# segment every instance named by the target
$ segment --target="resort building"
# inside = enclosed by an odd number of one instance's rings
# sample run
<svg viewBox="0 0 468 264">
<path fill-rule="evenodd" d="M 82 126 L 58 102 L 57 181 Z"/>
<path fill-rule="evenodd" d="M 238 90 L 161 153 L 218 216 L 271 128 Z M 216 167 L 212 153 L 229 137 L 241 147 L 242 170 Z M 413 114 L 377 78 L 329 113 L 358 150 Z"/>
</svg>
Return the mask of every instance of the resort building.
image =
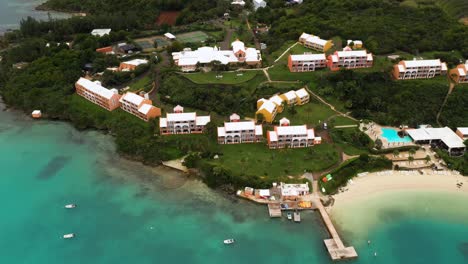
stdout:
<svg viewBox="0 0 468 264">
<path fill-rule="evenodd" d="M 262 98 L 257 101 L 257 109 L 256 116 L 258 120 L 259 114 L 263 115 L 263 121 L 267 122 L 272 123 L 277 113 L 281 113 L 284 109 L 283 101 L 284 103 L 284 101 L 281 96 L 277 95 L 274 95 L 274 96 L 268 99 L 269 100 Z"/>
<path fill-rule="evenodd" d="M 194 51 L 185 48 L 184 51 L 172 53 L 174 64 L 180 67 L 183 72 L 189 72 L 197 70 L 198 66 L 202 66 L 217 61 L 224 65 L 243 63 L 248 65 L 257 67 L 261 65 L 261 55 L 260 51 L 254 48 L 246 48 L 243 42 L 239 40 L 237 40 L 231 43 L 232 50 L 221 50 L 217 47 L 201 47 Z"/>
<path fill-rule="evenodd" d="M 231 2 L 231 6 L 232 5 L 243 7 L 245 6 L 245 1 L 241 0 L 234 0 Z"/>
<path fill-rule="evenodd" d="M 352 51 L 337 51 L 333 54 L 328 56 L 328 65 L 331 71 L 336 71 L 342 68 L 352 69 L 355 68 L 365 68 L 372 67 L 373 63 L 373 55 L 365 50 L 358 50 Z"/>
<path fill-rule="evenodd" d="M 290 126 L 290 122 L 287 118 L 280 119 L 280 126 L 275 126 L 274 131 L 268 131 L 267 135 L 268 145 L 270 149 L 285 148 L 301 148 L 313 146 L 315 144 L 321 144 L 321 137 L 315 137 L 314 129 L 308 129 L 306 125 L 296 126 Z"/>
<path fill-rule="evenodd" d="M 125 111 L 136 116 L 145 121 L 161 116 L 161 109 L 158 108 L 152 105 L 152 101 L 134 93 L 128 92 L 120 98 L 121 108 Z"/>
<path fill-rule="evenodd" d="M 121 62 L 119 67 L 119 71 L 134 71 L 137 67 L 141 65 L 148 64 L 148 60 L 142 59 L 135 59 L 125 62 Z"/>
<path fill-rule="evenodd" d="M 408 79 L 414 79 L 421 78 L 425 79 L 428 78 L 432 78 L 436 75 L 443 75 L 447 73 L 447 67 L 446 63 L 441 62 L 439 58 L 436 60 L 404 60 L 399 62 L 398 64 L 394 65 L 393 74 L 394 78 L 401 80 Z"/>
<path fill-rule="evenodd" d="M 303 54 L 301 55 L 289 55 L 288 60 L 288 67 L 291 73 L 292 72 L 307 72 L 314 71 L 318 68 L 323 68 L 327 67 L 327 60 L 325 54 Z"/>
<path fill-rule="evenodd" d="M 363 42 L 360 40 L 347 40 L 347 46 L 349 46 L 355 49 L 361 49 L 363 46 Z"/>
<path fill-rule="evenodd" d="M 459 83 L 468 83 L 468 60 L 464 63 L 466 64 L 462 64 L 458 65 L 455 69 L 450 70 L 450 76 L 454 82 Z"/>
<path fill-rule="evenodd" d="M 448 151 L 449 155 L 454 156 L 458 156 L 463 155 L 466 148 L 462 138 L 454 132 L 448 127 L 438 128 L 426 128 L 412 129 L 407 129 L 406 132 L 413 140 L 416 144 L 430 144 Z"/>
<path fill-rule="evenodd" d="M 298 198 L 300 196 L 302 196 L 310 194 L 310 191 L 309 186 L 307 183 L 301 184 L 286 184 L 281 182 L 279 187 L 281 191 L 281 198 L 284 200 L 294 200 Z"/>
<path fill-rule="evenodd" d="M 317 51 L 324 52 L 324 53 L 328 51 L 333 45 L 333 44 L 331 40 L 325 40 L 320 38 L 320 37 L 305 33 L 301 33 L 303 34 L 299 37 L 299 42 L 305 46 L 306 47 Z"/>
<path fill-rule="evenodd" d="M 230 115 L 230 122 L 225 122 L 223 127 L 217 127 L 218 137 L 218 144 L 230 144 L 251 143 L 255 143 L 263 141 L 263 130 L 262 125 L 255 125 L 255 121 L 240 121 L 240 117 L 236 114 Z"/>
<path fill-rule="evenodd" d="M 468 139 L 468 127 L 458 127 L 456 131 L 456 134 L 464 141 Z"/>
<path fill-rule="evenodd" d="M 101 37 L 106 36 L 104 35 L 109 35 L 111 31 L 111 29 L 93 29 L 91 33 L 91 35 Z"/>
<path fill-rule="evenodd" d="M 253 0 L 254 10 L 257 10 L 258 8 L 262 8 L 266 7 L 267 3 L 263 0 Z"/>
<path fill-rule="evenodd" d="M 302 88 L 294 92 L 293 90 L 292 90 L 288 92 L 281 95 L 282 99 L 289 105 L 302 105 L 308 103 L 310 99 L 310 95 L 309 94 L 305 89 L 306 88 Z"/>
<path fill-rule="evenodd" d="M 113 47 L 111 46 L 107 46 L 109 47 L 105 47 L 96 49 L 96 52 L 106 54 L 106 55 L 111 54 L 115 54 L 114 50 L 113 52 Z"/>
<path fill-rule="evenodd" d="M 167 39 L 172 41 L 176 39 L 176 36 L 171 33 L 168 32 L 164 34 L 164 37 L 168 38 Z"/>
<path fill-rule="evenodd" d="M 121 97 L 116 89 L 112 89 L 110 90 L 101 86 L 101 83 L 98 81 L 93 82 L 85 78 L 81 78 L 76 82 L 75 86 L 77 94 L 94 103 L 110 111 L 112 111 L 120 106 L 119 98 Z"/>
<path fill-rule="evenodd" d="M 166 118 L 160 118 L 160 131 L 161 135 L 178 134 L 196 134 L 203 133 L 207 124 L 210 122 L 210 116 L 197 116 L 196 112 L 184 113 L 183 107 L 177 105 L 174 109 L 174 113 L 168 113 Z"/>
</svg>

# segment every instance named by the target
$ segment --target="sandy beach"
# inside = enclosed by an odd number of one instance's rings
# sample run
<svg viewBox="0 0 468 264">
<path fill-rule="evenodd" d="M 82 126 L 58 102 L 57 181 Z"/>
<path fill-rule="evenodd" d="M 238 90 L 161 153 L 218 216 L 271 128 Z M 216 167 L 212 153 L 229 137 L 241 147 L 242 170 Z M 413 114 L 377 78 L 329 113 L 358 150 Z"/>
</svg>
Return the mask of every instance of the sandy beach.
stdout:
<svg viewBox="0 0 468 264">
<path fill-rule="evenodd" d="M 468 195 L 468 178 L 449 171 L 435 172 L 431 170 L 425 170 L 422 175 L 416 171 L 407 172 L 403 171 L 393 171 L 370 173 L 361 177 L 356 177 L 345 187 L 345 191 L 339 193 L 333 196 L 335 200 L 334 207 L 338 206 L 377 194 L 381 194 L 386 192 L 403 191 L 437 191 L 450 192 Z M 457 188 L 457 183 L 463 183 L 461 188 Z"/>
</svg>

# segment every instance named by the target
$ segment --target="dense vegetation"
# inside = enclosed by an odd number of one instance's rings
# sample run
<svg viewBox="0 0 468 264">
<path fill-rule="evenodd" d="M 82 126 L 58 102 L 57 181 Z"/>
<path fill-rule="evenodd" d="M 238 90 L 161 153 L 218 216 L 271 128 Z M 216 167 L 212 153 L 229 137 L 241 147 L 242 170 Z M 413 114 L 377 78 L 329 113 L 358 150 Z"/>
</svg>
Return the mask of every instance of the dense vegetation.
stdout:
<svg viewBox="0 0 468 264">
<path fill-rule="evenodd" d="M 283 42 L 297 38 L 303 32 L 313 33 L 327 39 L 338 36 L 344 39 L 358 39 L 363 40 L 366 47 L 371 51 L 378 54 L 383 54 L 401 50 L 415 54 L 419 52 L 441 50 L 449 51 L 454 50 L 461 50 L 464 56 L 468 58 L 468 28 L 458 23 L 457 18 L 451 17 L 438 7 L 431 5 L 423 5 L 416 7 L 401 4 L 400 0 L 323 0 L 305 1 L 291 12 L 285 12 L 282 0 L 268 1 L 268 7 L 251 15 L 253 19 L 263 23 L 271 24 L 271 29 L 264 39 L 272 50 L 276 50 Z"/>
</svg>

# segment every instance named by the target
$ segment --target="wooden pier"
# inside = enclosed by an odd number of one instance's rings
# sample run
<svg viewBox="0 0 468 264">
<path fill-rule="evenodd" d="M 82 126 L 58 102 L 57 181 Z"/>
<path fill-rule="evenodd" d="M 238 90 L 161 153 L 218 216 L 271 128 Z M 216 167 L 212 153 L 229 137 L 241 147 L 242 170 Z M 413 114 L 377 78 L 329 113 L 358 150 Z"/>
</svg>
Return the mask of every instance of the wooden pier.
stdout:
<svg viewBox="0 0 468 264">
<path fill-rule="evenodd" d="M 314 202 L 318 209 L 325 225 L 328 231 L 331 236 L 331 239 L 325 239 L 324 243 L 330 255 L 331 259 L 335 261 L 340 260 L 349 259 L 358 257 L 356 250 L 352 247 L 345 247 L 329 216 L 322 203 L 319 197 L 318 192 L 318 184 L 315 180 L 313 184 L 314 186 L 314 190 L 315 202 Z"/>
<path fill-rule="evenodd" d="M 280 217 L 282 216 L 280 203 L 269 203 L 268 206 L 269 213 L 270 217 Z"/>
</svg>

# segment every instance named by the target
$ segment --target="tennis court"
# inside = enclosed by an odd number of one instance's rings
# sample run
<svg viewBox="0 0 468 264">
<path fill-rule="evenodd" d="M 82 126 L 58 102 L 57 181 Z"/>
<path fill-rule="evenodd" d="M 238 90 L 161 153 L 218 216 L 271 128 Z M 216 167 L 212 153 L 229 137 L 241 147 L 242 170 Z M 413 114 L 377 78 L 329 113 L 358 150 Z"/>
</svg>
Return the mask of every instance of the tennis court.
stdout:
<svg viewBox="0 0 468 264">
<path fill-rule="evenodd" d="M 170 42 L 163 37 L 161 36 L 157 36 L 155 37 L 151 37 L 139 39 L 136 39 L 135 42 L 138 45 L 145 51 L 146 49 L 146 51 L 154 49 L 154 42 L 157 42 L 158 46 L 158 48 L 163 48 L 171 44 L 170 43 Z"/>
<path fill-rule="evenodd" d="M 176 35 L 176 39 L 181 42 L 188 43 L 192 43 L 203 42 L 210 37 L 204 32 L 200 31 L 192 31 L 194 32 L 190 32 L 178 34 Z"/>
<path fill-rule="evenodd" d="M 152 43 L 148 40 L 138 40 L 140 41 L 135 41 L 137 45 L 139 45 L 143 50 L 150 49 L 154 47 Z"/>
</svg>

